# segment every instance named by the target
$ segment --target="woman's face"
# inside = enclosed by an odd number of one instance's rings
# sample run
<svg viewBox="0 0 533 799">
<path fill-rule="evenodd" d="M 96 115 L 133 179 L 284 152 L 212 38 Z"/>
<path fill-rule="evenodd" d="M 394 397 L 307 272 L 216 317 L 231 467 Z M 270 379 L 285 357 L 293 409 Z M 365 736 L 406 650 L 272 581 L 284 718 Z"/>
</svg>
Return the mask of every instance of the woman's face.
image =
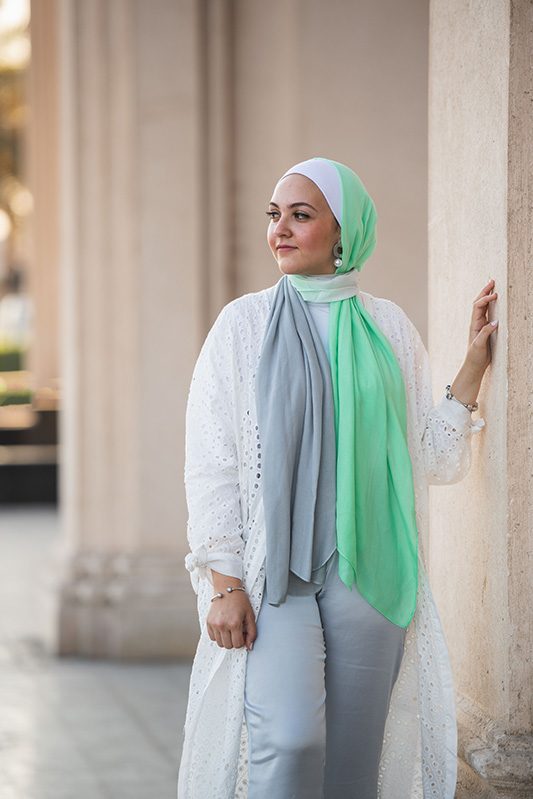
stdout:
<svg viewBox="0 0 533 799">
<path fill-rule="evenodd" d="M 335 273 L 333 246 L 340 238 L 340 227 L 321 191 L 311 179 L 299 174 L 291 174 L 280 180 L 276 186 L 267 213 L 270 217 L 267 233 L 268 243 L 281 272 L 285 274 L 304 274 L 311 275 Z"/>
</svg>

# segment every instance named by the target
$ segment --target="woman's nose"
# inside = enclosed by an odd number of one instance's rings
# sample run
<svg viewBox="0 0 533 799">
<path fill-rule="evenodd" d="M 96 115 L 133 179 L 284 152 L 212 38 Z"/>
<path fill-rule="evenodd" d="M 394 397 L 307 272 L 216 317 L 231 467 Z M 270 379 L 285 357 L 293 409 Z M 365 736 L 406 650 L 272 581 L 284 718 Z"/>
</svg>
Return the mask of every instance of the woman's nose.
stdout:
<svg viewBox="0 0 533 799">
<path fill-rule="evenodd" d="M 280 234 L 290 232 L 290 228 L 287 220 L 284 216 L 280 216 L 280 217 L 275 224 L 274 226 L 276 234 Z"/>
</svg>

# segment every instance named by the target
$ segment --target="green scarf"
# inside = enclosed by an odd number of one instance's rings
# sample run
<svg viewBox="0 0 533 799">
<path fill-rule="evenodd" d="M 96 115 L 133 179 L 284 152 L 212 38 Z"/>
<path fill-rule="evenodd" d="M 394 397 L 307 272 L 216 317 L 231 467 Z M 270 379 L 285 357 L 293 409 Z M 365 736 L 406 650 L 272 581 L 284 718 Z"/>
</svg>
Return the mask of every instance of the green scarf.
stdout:
<svg viewBox="0 0 533 799">
<path fill-rule="evenodd" d="M 407 627 L 415 613 L 418 573 L 418 540 L 412 467 L 407 439 L 407 404 L 403 375 L 390 343 L 356 295 L 344 299 L 346 281 L 340 280 L 340 286 L 336 287 L 307 275 L 288 275 L 289 280 L 306 301 L 331 301 L 329 320 L 329 343 L 336 437 L 336 531 L 340 578 L 349 588 L 355 583 L 362 596 L 388 619 L 401 627 Z M 373 202 L 357 175 L 342 163 L 330 161 L 338 171 L 342 188 L 342 213 L 341 236 L 343 265 L 335 272 L 339 276 L 354 269 L 359 270 L 375 248 L 376 211 Z"/>
</svg>

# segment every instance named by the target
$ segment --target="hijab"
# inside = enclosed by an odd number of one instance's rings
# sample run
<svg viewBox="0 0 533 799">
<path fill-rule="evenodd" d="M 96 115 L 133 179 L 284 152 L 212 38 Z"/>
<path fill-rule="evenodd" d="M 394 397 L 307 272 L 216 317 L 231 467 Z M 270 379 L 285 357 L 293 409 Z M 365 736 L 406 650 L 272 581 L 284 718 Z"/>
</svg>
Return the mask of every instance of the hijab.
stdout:
<svg viewBox="0 0 533 799">
<path fill-rule="evenodd" d="M 341 228 L 342 261 L 329 281 L 310 275 L 284 275 L 278 283 L 269 315 L 256 376 L 256 399 L 259 436 L 262 442 L 261 465 L 266 535 L 266 581 L 269 604 L 279 604 L 285 600 L 290 570 L 306 581 L 323 582 L 325 562 L 337 549 L 339 578 L 351 590 L 353 586 L 376 609 L 395 624 L 406 628 L 414 615 L 417 589 L 418 546 L 412 466 L 408 449 L 406 391 L 401 369 L 390 343 L 361 302 L 357 275 L 376 246 L 376 209 L 360 178 L 345 164 L 319 157 L 298 163 L 283 174 L 303 174 L 318 186 Z M 311 302 L 329 302 L 329 354 L 325 352 L 307 305 Z"/>
</svg>

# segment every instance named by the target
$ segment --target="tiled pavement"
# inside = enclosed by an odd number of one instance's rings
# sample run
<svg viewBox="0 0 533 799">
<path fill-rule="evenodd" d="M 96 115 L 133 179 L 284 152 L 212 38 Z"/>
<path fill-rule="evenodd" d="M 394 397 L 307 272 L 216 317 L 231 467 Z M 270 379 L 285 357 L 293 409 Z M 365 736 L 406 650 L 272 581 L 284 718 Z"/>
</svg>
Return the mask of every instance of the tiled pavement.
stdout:
<svg viewBox="0 0 533 799">
<path fill-rule="evenodd" d="M 191 663 L 131 664 L 49 656 L 45 645 L 47 618 L 43 598 L 46 592 L 46 565 L 52 562 L 58 539 L 57 514 L 46 508 L 29 509 L 0 509 L 0 799 L 175 799 L 180 744 Z"/>
</svg>

